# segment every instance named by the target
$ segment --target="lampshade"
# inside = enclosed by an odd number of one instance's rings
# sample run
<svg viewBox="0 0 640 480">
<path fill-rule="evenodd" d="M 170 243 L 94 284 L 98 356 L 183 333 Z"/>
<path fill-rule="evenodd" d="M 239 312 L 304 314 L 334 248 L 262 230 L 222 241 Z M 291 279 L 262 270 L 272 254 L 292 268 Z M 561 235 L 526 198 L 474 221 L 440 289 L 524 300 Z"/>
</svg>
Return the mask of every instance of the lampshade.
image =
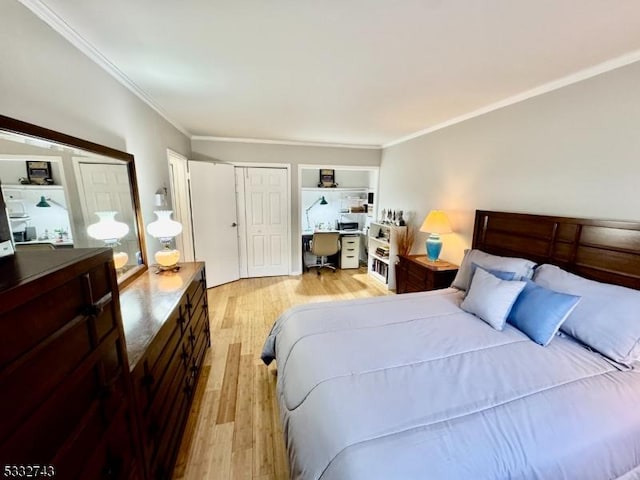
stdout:
<svg viewBox="0 0 640 480">
<path fill-rule="evenodd" d="M 45 197 L 46 196 L 42 196 L 41 195 L 40 200 L 36 205 L 36 207 L 49 207 L 51 206 L 47 201 Z"/>
<path fill-rule="evenodd" d="M 451 233 L 452 231 L 448 218 L 444 212 L 440 210 L 431 210 L 425 219 L 419 231 L 430 233 L 439 234 Z"/>
<path fill-rule="evenodd" d="M 320 205 L 327 205 L 328 203 L 325 198 L 326 197 L 322 196 L 320 201 Z"/>
<path fill-rule="evenodd" d="M 182 225 L 178 222 L 170 218 L 172 213 L 172 210 L 159 210 L 154 212 L 158 216 L 157 220 L 151 223 L 147 226 L 147 230 L 150 235 L 163 241 L 168 241 L 182 232 Z"/>
<path fill-rule="evenodd" d="M 112 248 L 116 246 L 118 240 L 126 235 L 129 231 L 129 226 L 125 223 L 115 220 L 115 215 L 119 212 L 113 211 L 103 211 L 99 212 L 95 212 L 99 219 L 97 223 L 92 224 L 87 227 L 87 234 L 92 238 L 103 241 Z M 115 270 L 117 270 L 125 266 L 128 261 L 128 254 L 125 252 L 117 252 L 114 248 L 113 257 Z M 45 200 L 43 196 L 41 201 Z"/>
<path fill-rule="evenodd" d="M 119 212 L 111 211 L 104 211 L 100 212 L 95 212 L 99 219 L 97 223 L 92 224 L 87 227 L 87 234 L 92 238 L 108 242 L 115 242 L 126 235 L 129 231 L 129 226 L 122 222 L 115 220 L 115 215 Z"/>
<path fill-rule="evenodd" d="M 175 249 L 171 249 L 169 245 L 172 238 L 178 235 L 182 232 L 182 225 L 178 222 L 170 218 L 173 212 L 170 210 L 160 210 L 153 212 L 157 215 L 158 219 L 147 226 L 147 230 L 150 235 L 160 240 L 163 244 L 164 248 L 156 252 L 154 256 L 160 270 L 170 270 L 178 268 L 177 264 L 180 258 L 180 252 Z"/>
</svg>

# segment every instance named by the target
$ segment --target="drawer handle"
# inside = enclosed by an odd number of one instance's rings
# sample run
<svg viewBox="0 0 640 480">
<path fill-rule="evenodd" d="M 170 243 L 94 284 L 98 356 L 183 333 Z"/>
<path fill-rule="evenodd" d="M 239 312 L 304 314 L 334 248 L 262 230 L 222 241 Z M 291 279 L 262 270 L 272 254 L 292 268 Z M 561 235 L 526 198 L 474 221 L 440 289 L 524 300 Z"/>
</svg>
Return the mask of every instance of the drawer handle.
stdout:
<svg viewBox="0 0 640 480">
<path fill-rule="evenodd" d="M 153 384 L 155 380 L 152 374 L 151 375 L 150 373 L 143 376 L 141 382 L 143 386 L 149 386 Z"/>
<path fill-rule="evenodd" d="M 196 337 L 196 336 L 192 334 L 188 336 L 190 337 L 189 338 L 192 343 L 195 343 Z"/>
<path fill-rule="evenodd" d="M 103 309 L 103 305 L 99 304 L 91 304 L 93 305 L 86 306 L 83 310 L 83 315 L 89 317 L 96 317 L 100 315 L 101 312 L 102 314 Z"/>
<path fill-rule="evenodd" d="M 195 376 L 195 375 L 198 371 L 198 366 L 194 365 L 190 368 L 190 369 L 193 375 Z"/>
<path fill-rule="evenodd" d="M 181 358 L 184 360 L 186 360 L 188 357 L 189 356 L 187 352 L 183 351 L 181 355 Z"/>
</svg>

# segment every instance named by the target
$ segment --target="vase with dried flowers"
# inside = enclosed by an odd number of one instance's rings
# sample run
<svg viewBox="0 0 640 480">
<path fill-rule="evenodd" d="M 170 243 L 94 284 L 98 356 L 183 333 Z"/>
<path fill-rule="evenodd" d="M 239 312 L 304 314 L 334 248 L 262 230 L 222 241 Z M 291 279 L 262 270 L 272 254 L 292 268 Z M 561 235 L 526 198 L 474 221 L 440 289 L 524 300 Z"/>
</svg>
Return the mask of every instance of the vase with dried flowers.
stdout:
<svg viewBox="0 0 640 480">
<path fill-rule="evenodd" d="M 412 249 L 415 238 L 415 227 L 411 224 L 407 224 L 405 228 L 401 229 L 398 233 L 398 253 L 401 255 L 409 255 Z"/>
</svg>

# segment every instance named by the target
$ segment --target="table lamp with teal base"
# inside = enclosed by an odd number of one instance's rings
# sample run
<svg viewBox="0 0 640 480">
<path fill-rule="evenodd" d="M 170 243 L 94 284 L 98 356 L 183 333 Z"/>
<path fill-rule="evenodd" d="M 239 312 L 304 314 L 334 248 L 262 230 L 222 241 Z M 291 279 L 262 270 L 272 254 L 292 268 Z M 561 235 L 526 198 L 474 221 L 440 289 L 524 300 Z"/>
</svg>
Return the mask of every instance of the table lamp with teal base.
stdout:
<svg viewBox="0 0 640 480">
<path fill-rule="evenodd" d="M 420 229 L 420 231 L 429 233 L 425 247 L 428 260 L 432 262 L 438 261 L 442 247 L 442 241 L 440 237 L 441 234 L 450 233 L 452 232 L 449 221 L 445 213 L 440 210 L 431 210 L 425 219 Z"/>
</svg>

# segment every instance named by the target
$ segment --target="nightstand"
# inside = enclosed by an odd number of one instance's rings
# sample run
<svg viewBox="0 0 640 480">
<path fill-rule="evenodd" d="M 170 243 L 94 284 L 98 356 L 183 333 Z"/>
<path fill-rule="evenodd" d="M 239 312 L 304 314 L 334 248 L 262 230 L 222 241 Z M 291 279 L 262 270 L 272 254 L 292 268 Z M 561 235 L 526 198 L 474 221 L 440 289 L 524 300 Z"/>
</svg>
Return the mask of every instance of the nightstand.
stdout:
<svg viewBox="0 0 640 480">
<path fill-rule="evenodd" d="M 396 265 L 396 293 L 400 294 L 405 293 L 428 291 L 437 289 L 446 288 L 450 286 L 458 270 L 458 266 L 444 261 L 440 261 L 434 262 L 428 261 L 426 255 L 398 255 L 398 262 Z"/>
</svg>

